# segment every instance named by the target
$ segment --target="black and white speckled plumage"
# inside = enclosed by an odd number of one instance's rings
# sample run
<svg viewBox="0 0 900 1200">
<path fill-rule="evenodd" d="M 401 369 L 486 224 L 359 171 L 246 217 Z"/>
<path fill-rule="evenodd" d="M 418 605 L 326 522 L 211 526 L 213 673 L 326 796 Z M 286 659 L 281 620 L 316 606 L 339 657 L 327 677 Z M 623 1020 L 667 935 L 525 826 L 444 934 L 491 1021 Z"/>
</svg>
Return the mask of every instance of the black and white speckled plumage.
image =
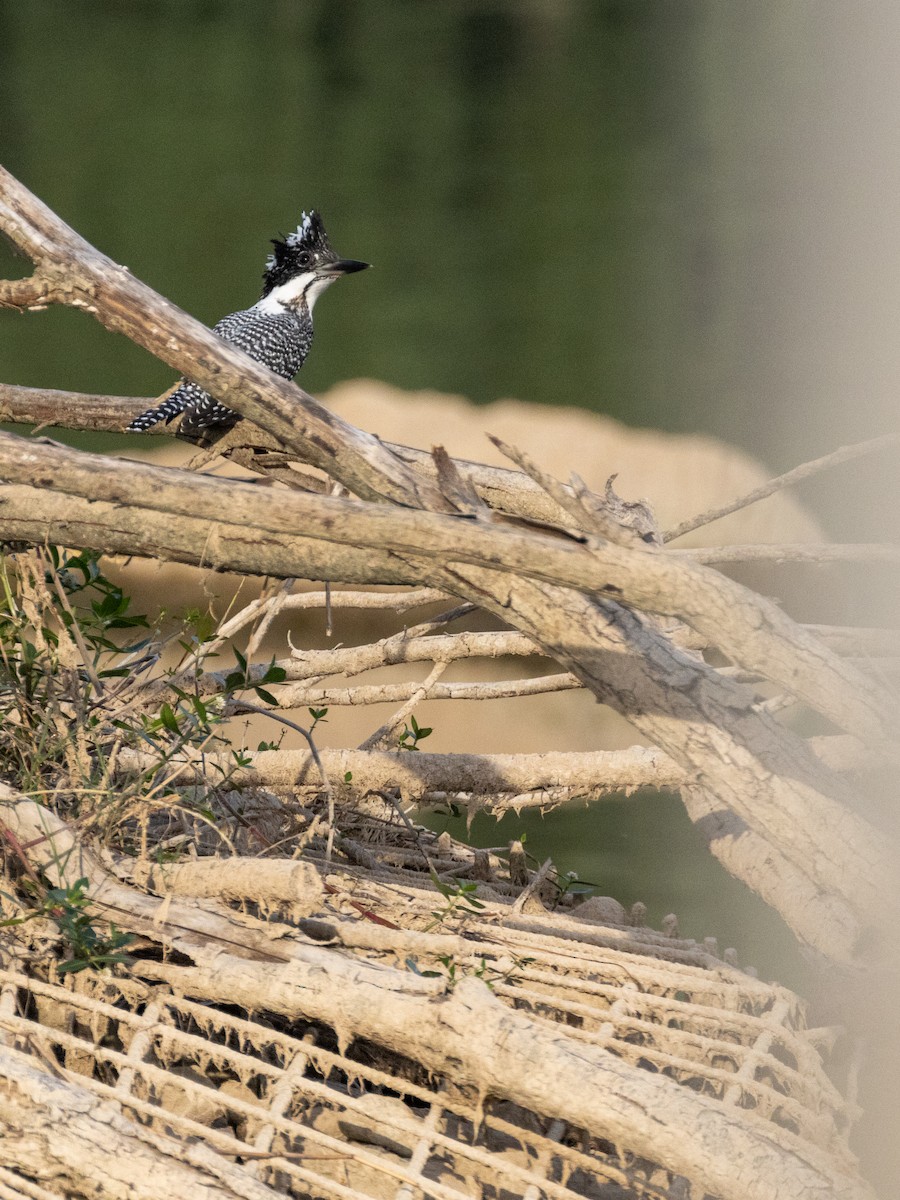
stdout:
<svg viewBox="0 0 900 1200">
<path fill-rule="evenodd" d="M 269 313 L 253 308 L 230 314 L 214 325 L 214 332 L 280 376 L 290 379 L 296 375 L 308 353 L 313 339 L 312 317 L 304 304 L 299 311 L 285 308 L 281 313 Z M 177 436 L 190 440 L 202 441 L 210 431 L 224 432 L 233 427 L 241 418 L 237 413 L 218 402 L 196 383 L 184 380 L 174 393 L 159 406 L 144 413 L 132 422 L 126 432 L 144 432 L 160 422 L 169 423 L 178 415 L 185 413 Z"/>
<path fill-rule="evenodd" d="M 339 275 L 362 269 L 366 264 L 340 259 L 331 249 L 320 216 L 314 211 L 304 215 L 296 231 L 282 239 L 273 240 L 274 250 L 266 262 L 261 299 L 251 308 L 230 314 L 215 324 L 213 332 L 284 378 L 292 379 L 307 356 L 313 339 L 312 309 L 316 296 Z M 156 407 L 136 417 L 126 432 L 145 432 L 161 422 L 169 423 L 177 416 L 184 414 L 176 436 L 202 445 L 233 427 L 242 417 L 222 404 L 197 384 L 184 379 L 174 392 Z"/>
</svg>

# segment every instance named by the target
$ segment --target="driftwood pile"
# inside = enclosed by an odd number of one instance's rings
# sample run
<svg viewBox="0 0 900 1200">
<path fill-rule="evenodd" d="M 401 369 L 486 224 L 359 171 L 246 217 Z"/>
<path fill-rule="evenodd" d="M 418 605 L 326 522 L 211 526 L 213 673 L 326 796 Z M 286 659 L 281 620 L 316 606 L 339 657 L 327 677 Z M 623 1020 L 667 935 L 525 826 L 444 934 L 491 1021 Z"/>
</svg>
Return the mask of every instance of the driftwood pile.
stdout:
<svg viewBox="0 0 900 1200">
<path fill-rule="evenodd" d="M 38 935 L 19 963 L 8 951 L 0 976 L 0 1059 L 6 1082 L 0 1098 L 5 1195 L 32 1196 L 14 1171 L 39 1162 L 38 1176 L 74 1193 L 178 1198 L 217 1184 L 225 1195 L 393 1196 L 407 1191 L 452 1200 L 477 1194 L 620 1197 L 867 1196 L 846 1146 L 852 1114 L 822 1068 L 833 1030 L 807 1031 L 803 1004 L 787 990 L 762 983 L 693 942 L 633 924 L 608 924 L 609 914 L 590 907 L 552 913 L 542 903 L 540 872 L 523 891 L 498 860 L 406 826 L 389 809 L 366 817 L 338 809 L 338 825 L 356 827 L 330 862 L 322 838 L 307 843 L 302 859 L 203 858 L 167 867 L 113 856 L 109 870 L 48 810 L 5 789 L 0 818 L 33 869 L 59 885 L 86 877 L 96 913 L 137 935 L 132 965 L 114 976 L 85 971 L 63 985 L 54 978 L 51 930 Z M 424 864 L 443 878 L 481 878 L 481 907 L 436 921 L 445 899 L 430 886 Z"/>
<path fill-rule="evenodd" d="M 866 1197 L 845 1142 L 852 1115 L 821 1068 L 829 1034 L 806 1031 L 802 1003 L 704 947 L 643 928 L 641 912 L 573 910 L 553 871 L 439 842 L 411 823 L 408 809 L 434 802 L 495 811 L 647 786 L 676 788 L 713 854 L 780 912 L 807 952 L 844 985 L 877 990 L 897 967 L 896 847 L 859 800 L 870 773 L 896 762 L 895 632 L 807 626 L 708 565 L 732 553 L 677 551 L 668 544 L 718 513 L 660 532 L 648 508 L 553 479 L 512 446 L 503 448 L 518 469 L 500 470 L 389 444 L 353 428 L 213 335 L 90 246 L 8 174 L 0 171 L 0 228 L 35 264 L 29 278 L 0 282 L 0 305 L 23 310 L 68 303 L 142 345 L 248 418 L 187 471 L 116 460 L 0 433 L 0 537 L 16 552 L 6 575 L 9 618 L 54 630 L 37 648 L 60 674 L 41 730 L 67 744 L 42 784 L 9 776 L 0 816 L 7 854 L 6 916 L 29 917 L 27 894 L 86 881 L 93 916 L 133 935 L 129 964 L 58 979 L 59 935 L 37 918 L 9 933 L 1 981 L 0 1196 L 121 1195 L 488 1195 L 624 1197 Z M 185 563 L 269 578 L 262 596 L 164 670 L 162 643 L 135 653 L 115 686 L 100 677 L 71 614 L 52 545 Z M 422 699 L 504 696 L 583 687 L 632 723 L 645 744 L 627 751 L 513 757 L 428 754 L 396 748 Z M 273 664 L 260 653 L 263 634 L 279 612 L 312 603 L 292 582 L 318 580 L 349 587 L 331 602 L 386 607 L 438 606 L 420 624 L 361 647 L 292 651 Z M 171 715 L 175 695 L 203 714 L 265 713 L 304 738 L 304 749 L 260 751 L 175 736 L 164 756 L 135 733 L 134 713 Z M 0 402 L 7 420 L 120 430 L 144 402 L 3 387 Z M 400 704 L 393 717 L 355 749 L 321 752 L 296 710 L 378 700 Z M 441 680 L 457 658 L 549 658 L 553 673 L 478 686 Z M 396 686 L 328 682 L 388 663 L 428 663 L 427 677 Z M 895 546 L 781 547 L 774 556 L 897 561 Z M 760 490 L 766 494 L 832 462 L 897 445 L 888 438 L 839 451 Z M 196 473 L 218 455 L 269 484 Z M 252 629 L 237 676 L 210 658 Z M 6 712 L 11 740 L 35 714 L 17 704 L 13 669 Z M 482 633 L 449 628 L 477 608 L 503 627 Z M 798 733 L 797 712 L 818 723 L 816 737 Z"/>
</svg>

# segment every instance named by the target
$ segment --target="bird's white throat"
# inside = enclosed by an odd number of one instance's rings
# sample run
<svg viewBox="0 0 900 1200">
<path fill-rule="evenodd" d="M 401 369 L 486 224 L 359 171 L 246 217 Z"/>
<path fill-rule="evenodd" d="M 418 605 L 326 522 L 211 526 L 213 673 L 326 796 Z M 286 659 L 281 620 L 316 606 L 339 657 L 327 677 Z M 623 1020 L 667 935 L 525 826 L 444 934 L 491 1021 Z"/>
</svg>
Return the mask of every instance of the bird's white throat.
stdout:
<svg viewBox="0 0 900 1200">
<path fill-rule="evenodd" d="M 317 297 L 334 281 L 335 276 L 319 276 L 314 272 L 307 272 L 297 276 L 285 283 L 277 286 L 257 303 L 254 307 L 257 311 L 269 314 L 279 314 L 286 308 L 299 308 L 303 302 L 311 315 Z"/>
</svg>

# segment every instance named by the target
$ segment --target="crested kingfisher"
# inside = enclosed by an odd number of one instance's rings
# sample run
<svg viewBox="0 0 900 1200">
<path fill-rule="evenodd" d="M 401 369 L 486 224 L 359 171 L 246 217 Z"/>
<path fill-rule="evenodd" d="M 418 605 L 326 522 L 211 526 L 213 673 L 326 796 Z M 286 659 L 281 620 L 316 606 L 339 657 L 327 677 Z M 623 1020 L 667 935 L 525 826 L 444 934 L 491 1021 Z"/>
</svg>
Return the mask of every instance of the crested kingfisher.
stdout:
<svg viewBox="0 0 900 1200">
<path fill-rule="evenodd" d="M 214 326 L 213 332 L 284 378 L 292 379 L 307 357 L 313 338 L 312 312 L 316 299 L 337 277 L 365 269 L 369 264 L 339 257 L 330 247 L 321 216 L 314 210 L 304 214 L 296 231 L 272 242 L 274 249 L 266 261 L 261 299 L 250 308 L 227 315 Z M 168 423 L 184 413 L 177 436 L 200 445 L 209 444 L 243 418 L 217 401 L 199 385 L 184 378 L 161 404 L 141 414 L 128 427 L 126 432 L 145 432 L 160 422 Z"/>
</svg>

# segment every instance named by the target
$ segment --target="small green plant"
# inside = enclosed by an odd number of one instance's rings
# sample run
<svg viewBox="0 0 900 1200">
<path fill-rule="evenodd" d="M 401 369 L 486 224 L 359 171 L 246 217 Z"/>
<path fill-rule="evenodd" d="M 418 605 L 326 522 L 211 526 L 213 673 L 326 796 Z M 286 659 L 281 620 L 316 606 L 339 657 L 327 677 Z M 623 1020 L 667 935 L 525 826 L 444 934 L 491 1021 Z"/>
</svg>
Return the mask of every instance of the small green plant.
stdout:
<svg viewBox="0 0 900 1200">
<path fill-rule="evenodd" d="M 558 894 L 557 901 L 568 895 L 587 897 L 593 895 L 601 885 L 581 879 L 576 871 L 569 871 L 557 881 Z"/>
<path fill-rule="evenodd" d="M 286 731 L 282 729 L 277 740 L 271 741 L 260 741 L 257 747 L 257 751 L 275 751 L 279 750 L 285 736 Z"/>
<path fill-rule="evenodd" d="M 91 551 L 75 553 L 50 548 L 0 555 L 0 772 L 26 794 L 69 793 L 66 803 L 69 815 L 87 814 L 94 826 L 110 828 L 143 801 L 159 797 L 170 761 L 183 749 L 231 748 L 223 730 L 236 691 L 252 691 L 266 703 L 276 702 L 266 686 L 284 681 L 286 671 L 274 663 L 251 667 L 238 650 L 237 668 L 224 676 L 217 694 L 198 687 L 208 653 L 202 647 L 215 629 L 212 615 L 193 610 L 166 636 L 142 616 L 132 614 L 128 595 L 101 570 L 100 555 Z M 149 765 L 125 787 L 110 789 L 108 765 L 123 747 L 146 754 Z M 193 661 L 188 669 L 160 665 L 167 644 L 177 641 Z M 204 814 L 210 811 L 206 798 L 188 789 L 176 797 L 181 806 Z M 224 787 L 234 770 L 251 762 L 242 749 L 229 766 L 214 765 Z"/>
<path fill-rule="evenodd" d="M 277 666 L 273 658 L 263 674 L 257 678 L 254 677 L 254 670 L 249 666 L 246 658 L 235 648 L 234 652 L 238 665 L 238 669 L 229 673 L 224 682 L 224 691 L 228 694 L 238 691 L 251 690 L 266 703 L 278 707 L 278 700 L 261 685 L 268 683 L 282 683 L 287 676 L 284 668 Z"/>
<path fill-rule="evenodd" d="M 130 613 L 130 599 L 100 571 L 97 553 L 85 551 L 75 555 L 52 547 L 0 558 L 0 762 L 6 778 L 13 777 L 22 791 L 55 786 L 60 772 L 100 761 L 90 756 L 85 747 L 103 725 L 109 696 L 124 691 L 150 655 L 150 635 L 130 636 L 132 630 L 149 628 L 146 617 Z M 90 787 L 96 781 L 82 775 L 77 784 Z"/>
<path fill-rule="evenodd" d="M 485 908 L 484 903 L 477 899 L 477 882 L 462 880 L 449 883 L 442 881 L 435 871 L 431 869 L 430 876 L 433 884 L 446 901 L 445 907 L 440 910 L 432 910 L 434 920 L 425 928 L 428 932 L 459 912 L 460 908 L 466 916 Z"/>
<path fill-rule="evenodd" d="M 485 956 L 481 957 L 479 966 L 474 968 L 461 965 L 450 955 L 442 955 L 437 958 L 443 970 L 421 970 L 416 960 L 410 957 L 406 959 L 406 966 L 416 974 L 425 978 L 445 978 L 448 990 L 452 990 L 461 979 L 468 977 L 481 979 L 492 991 L 497 983 L 511 984 L 516 982 L 517 974 L 535 960 L 525 957 L 513 959 L 510 965 L 504 969 L 489 964 Z"/>
<path fill-rule="evenodd" d="M 409 725 L 405 723 L 398 739 L 398 745 L 400 749 L 410 751 L 419 751 L 418 743 L 432 734 L 433 727 L 420 727 L 417 722 L 415 716 L 411 715 Z"/>
<path fill-rule="evenodd" d="M 98 970 L 116 963 L 127 965 L 134 961 L 130 956 L 119 951 L 134 940 L 134 935 L 120 931 L 110 922 L 108 935 L 104 938 L 94 929 L 89 911 L 91 902 L 86 892 L 88 878 L 80 878 L 71 887 L 49 889 L 35 908 L 24 916 L 0 922 L 0 928 L 21 925 L 38 918 L 48 918 L 57 926 L 71 956 L 56 967 L 59 974 L 76 973 L 89 968 Z"/>
<path fill-rule="evenodd" d="M 308 711 L 313 720 L 313 722 L 308 732 L 311 736 L 318 724 L 326 720 L 328 711 L 328 707 L 320 708 L 309 707 Z"/>
</svg>

